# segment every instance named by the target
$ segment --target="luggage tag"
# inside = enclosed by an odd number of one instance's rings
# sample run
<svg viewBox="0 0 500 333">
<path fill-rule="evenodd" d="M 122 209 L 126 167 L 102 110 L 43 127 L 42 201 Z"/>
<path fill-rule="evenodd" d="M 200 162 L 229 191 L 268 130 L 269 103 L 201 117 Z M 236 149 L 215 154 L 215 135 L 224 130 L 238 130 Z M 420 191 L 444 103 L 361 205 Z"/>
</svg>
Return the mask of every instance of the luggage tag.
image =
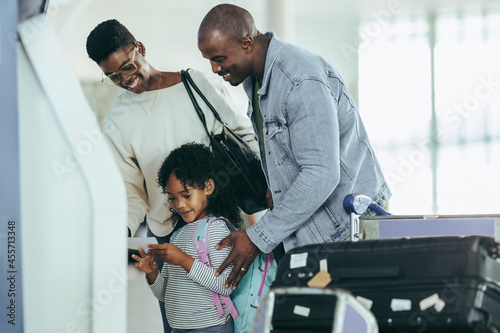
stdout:
<svg viewBox="0 0 500 333">
<path fill-rule="evenodd" d="M 438 313 L 442 311 L 446 304 L 439 296 L 437 293 L 434 294 L 420 301 L 419 306 L 422 311 L 424 311 L 431 307 L 435 307 L 434 308 Z"/>
<path fill-rule="evenodd" d="M 373 301 L 370 299 L 368 299 L 358 295 L 356 298 L 360 304 L 361 303 L 367 310 L 371 310 L 372 304 L 373 306 Z"/>
<path fill-rule="evenodd" d="M 321 270 L 313 277 L 307 282 L 307 285 L 311 288 L 319 288 L 323 289 L 324 288 L 332 281 L 331 276 L 328 272 Z"/>
<path fill-rule="evenodd" d="M 293 312 L 295 314 L 304 317 L 309 317 L 310 313 L 310 308 L 304 307 L 305 306 L 295 305 Z"/>
<path fill-rule="evenodd" d="M 410 311 L 412 306 L 412 304 L 411 300 L 407 299 L 397 299 L 395 298 L 391 300 L 391 304 L 390 306 L 393 312 L 406 311 Z"/>
<path fill-rule="evenodd" d="M 294 269 L 303 267 L 307 266 L 307 262 L 308 254 L 306 251 L 305 253 L 293 254 L 291 254 L 290 259 L 290 269 Z"/>
<path fill-rule="evenodd" d="M 320 263 L 320 271 L 323 271 L 328 272 L 327 259 L 324 259 L 320 260 L 319 265 Z"/>
</svg>

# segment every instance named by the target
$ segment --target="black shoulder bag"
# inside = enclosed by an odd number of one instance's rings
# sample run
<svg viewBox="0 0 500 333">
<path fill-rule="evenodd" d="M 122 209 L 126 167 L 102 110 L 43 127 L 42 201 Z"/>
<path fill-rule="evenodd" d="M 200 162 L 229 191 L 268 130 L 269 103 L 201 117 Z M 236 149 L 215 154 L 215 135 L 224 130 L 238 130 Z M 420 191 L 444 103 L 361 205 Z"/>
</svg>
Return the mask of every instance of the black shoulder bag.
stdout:
<svg viewBox="0 0 500 333">
<path fill-rule="evenodd" d="M 230 182 L 233 187 L 237 200 L 238 206 L 247 214 L 251 214 L 268 208 L 266 197 L 267 184 L 259 158 L 243 140 L 226 125 L 223 121 L 215 109 L 206 98 L 196 85 L 189 74 L 187 70 L 181 70 L 181 77 L 189 96 L 210 140 L 213 153 L 222 163 L 225 167 L 225 180 Z M 206 123 L 205 116 L 198 103 L 191 89 L 191 86 L 203 100 L 212 112 L 215 118 L 222 126 L 222 132 L 218 134 L 209 133 Z"/>
</svg>

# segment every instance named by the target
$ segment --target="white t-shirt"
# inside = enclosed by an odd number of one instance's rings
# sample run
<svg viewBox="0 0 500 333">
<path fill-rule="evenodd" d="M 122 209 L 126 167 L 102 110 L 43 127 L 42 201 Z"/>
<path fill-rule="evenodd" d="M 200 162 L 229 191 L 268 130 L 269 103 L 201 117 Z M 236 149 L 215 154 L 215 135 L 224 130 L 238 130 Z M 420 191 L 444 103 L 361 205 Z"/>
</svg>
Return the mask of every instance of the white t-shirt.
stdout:
<svg viewBox="0 0 500 333">
<path fill-rule="evenodd" d="M 109 142 L 125 183 L 128 201 L 128 220 L 127 224 L 133 236 L 146 215 L 149 228 L 157 236 L 165 236 L 172 231 L 171 213 L 167 201 L 156 182 L 158 170 L 170 151 L 185 143 L 194 142 L 209 145 L 210 141 L 188 95 L 182 82 L 168 88 L 136 94 L 126 91 L 115 100 L 107 111 L 103 124 L 103 131 Z M 237 110 L 225 83 L 216 75 L 196 70 L 190 68 L 189 72 L 194 81 L 222 118 L 254 151 L 258 152 L 258 147 L 251 122 L 246 115 L 246 110 Z M 209 132 L 220 133 L 221 126 L 201 98 L 194 93 L 205 115 Z"/>
</svg>

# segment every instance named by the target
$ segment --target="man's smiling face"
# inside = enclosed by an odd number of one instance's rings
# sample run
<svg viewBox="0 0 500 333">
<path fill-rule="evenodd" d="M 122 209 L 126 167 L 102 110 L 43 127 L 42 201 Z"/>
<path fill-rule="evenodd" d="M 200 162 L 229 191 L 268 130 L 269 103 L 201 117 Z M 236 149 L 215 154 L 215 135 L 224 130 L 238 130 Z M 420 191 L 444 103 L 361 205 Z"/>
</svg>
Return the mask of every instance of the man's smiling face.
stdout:
<svg viewBox="0 0 500 333">
<path fill-rule="evenodd" d="M 198 47 L 201 52 L 203 57 L 209 60 L 212 68 L 212 71 L 220 76 L 232 85 L 236 86 L 243 82 L 252 72 L 251 53 L 245 51 L 243 44 L 227 38 L 216 32 L 212 33 L 198 40 Z"/>
</svg>

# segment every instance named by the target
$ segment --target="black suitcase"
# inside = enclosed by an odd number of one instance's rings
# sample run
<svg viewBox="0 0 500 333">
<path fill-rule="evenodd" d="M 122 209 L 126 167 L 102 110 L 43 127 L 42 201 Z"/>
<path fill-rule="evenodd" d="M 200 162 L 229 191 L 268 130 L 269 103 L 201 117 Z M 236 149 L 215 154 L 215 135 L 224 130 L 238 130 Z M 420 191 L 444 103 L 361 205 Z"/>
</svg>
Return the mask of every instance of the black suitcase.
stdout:
<svg viewBox="0 0 500 333">
<path fill-rule="evenodd" d="M 253 333 L 260 333 L 266 332 L 279 333 L 330 333 L 334 332 L 351 333 L 378 333 L 377 323 L 373 314 L 369 311 L 347 291 L 340 289 L 315 289 L 304 287 L 294 287 L 290 288 L 273 288 L 266 296 L 265 306 L 260 307 Z M 265 315 L 259 312 L 265 310 Z M 263 319 L 267 320 L 262 325 Z"/>
<path fill-rule="evenodd" d="M 328 270 L 332 280 L 326 287 L 345 289 L 372 305 L 370 309 L 377 319 L 380 332 L 500 332 L 500 263 L 497 259 L 500 247 L 493 238 L 481 236 L 469 236 L 467 237 L 434 237 L 370 240 L 311 245 L 291 250 L 282 258 L 272 288 L 283 287 L 306 286 L 308 281 L 321 270 Z"/>
</svg>

